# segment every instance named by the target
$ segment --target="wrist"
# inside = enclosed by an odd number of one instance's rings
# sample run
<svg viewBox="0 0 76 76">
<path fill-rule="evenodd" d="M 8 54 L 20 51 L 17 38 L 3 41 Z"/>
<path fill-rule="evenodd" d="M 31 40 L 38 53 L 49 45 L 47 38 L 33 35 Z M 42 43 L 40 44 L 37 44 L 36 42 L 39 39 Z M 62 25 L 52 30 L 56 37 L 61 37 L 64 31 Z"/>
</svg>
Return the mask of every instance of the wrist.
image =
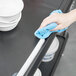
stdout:
<svg viewBox="0 0 76 76">
<path fill-rule="evenodd" d="M 76 9 L 74 10 L 73 10 L 68 13 L 67 13 L 73 24 L 74 21 L 75 23 L 76 21 Z"/>
</svg>

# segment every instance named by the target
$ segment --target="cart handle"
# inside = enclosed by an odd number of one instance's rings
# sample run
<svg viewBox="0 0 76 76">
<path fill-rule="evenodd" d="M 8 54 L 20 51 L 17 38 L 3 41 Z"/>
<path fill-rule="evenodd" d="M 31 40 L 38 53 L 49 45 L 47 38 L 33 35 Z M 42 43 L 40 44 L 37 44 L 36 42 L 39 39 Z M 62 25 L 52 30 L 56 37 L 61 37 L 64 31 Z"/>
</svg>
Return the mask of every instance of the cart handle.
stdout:
<svg viewBox="0 0 76 76">
<path fill-rule="evenodd" d="M 38 53 L 45 41 L 45 39 L 40 39 L 36 46 L 33 50 L 32 52 L 22 67 L 18 73 L 17 76 L 24 76 L 24 75 L 30 66 L 37 55 Z"/>
</svg>

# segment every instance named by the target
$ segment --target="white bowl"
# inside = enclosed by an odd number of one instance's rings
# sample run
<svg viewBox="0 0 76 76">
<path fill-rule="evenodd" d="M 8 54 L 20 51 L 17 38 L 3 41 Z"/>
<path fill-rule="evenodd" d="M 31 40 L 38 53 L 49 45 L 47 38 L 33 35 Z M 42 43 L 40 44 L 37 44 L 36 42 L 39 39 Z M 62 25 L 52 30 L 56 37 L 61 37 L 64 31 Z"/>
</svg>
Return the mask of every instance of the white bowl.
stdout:
<svg viewBox="0 0 76 76">
<path fill-rule="evenodd" d="M 4 17 L 9 16 L 13 16 L 17 14 L 23 10 L 24 5 L 23 0 L 0 0 L 0 16 Z"/>
<path fill-rule="evenodd" d="M 5 17 L 0 17 L 0 23 L 13 23 L 17 21 L 18 21 L 19 17 L 21 16 L 21 12 L 13 16 Z"/>
<path fill-rule="evenodd" d="M 42 76 L 42 74 L 40 70 L 38 68 L 33 76 Z"/>
<path fill-rule="evenodd" d="M 9 25 L 9 27 L 0 27 L 0 31 L 9 31 L 13 29 L 17 26 L 18 23 L 14 23 L 14 24 Z"/>
<path fill-rule="evenodd" d="M 56 36 L 54 39 L 47 52 L 42 60 L 43 62 L 47 62 L 51 61 L 54 57 L 55 53 L 58 49 L 59 45 L 59 42 Z"/>
<path fill-rule="evenodd" d="M 0 31 L 9 31 L 15 28 L 19 22 L 21 18 L 21 13 L 19 17 L 14 23 L 0 23 Z"/>
</svg>

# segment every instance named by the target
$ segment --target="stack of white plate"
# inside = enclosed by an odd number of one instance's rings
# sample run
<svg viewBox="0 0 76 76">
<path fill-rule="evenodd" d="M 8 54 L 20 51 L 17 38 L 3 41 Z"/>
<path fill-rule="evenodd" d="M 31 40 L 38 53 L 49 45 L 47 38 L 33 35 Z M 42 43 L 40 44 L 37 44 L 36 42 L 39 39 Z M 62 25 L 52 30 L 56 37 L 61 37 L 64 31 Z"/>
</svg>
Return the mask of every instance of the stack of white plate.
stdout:
<svg viewBox="0 0 76 76">
<path fill-rule="evenodd" d="M 21 16 L 24 5 L 22 0 L 0 0 L 0 31 L 9 31 L 15 28 L 20 20 L 21 18 Z"/>
<path fill-rule="evenodd" d="M 42 74 L 40 70 L 38 69 L 37 69 L 34 75 L 35 76 L 42 76 Z"/>
<path fill-rule="evenodd" d="M 47 62 L 51 61 L 54 57 L 55 53 L 58 49 L 59 45 L 59 42 L 56 36 L 54 39 L 47 52 L 42 60 L 43 62 Z"/>
</svg>

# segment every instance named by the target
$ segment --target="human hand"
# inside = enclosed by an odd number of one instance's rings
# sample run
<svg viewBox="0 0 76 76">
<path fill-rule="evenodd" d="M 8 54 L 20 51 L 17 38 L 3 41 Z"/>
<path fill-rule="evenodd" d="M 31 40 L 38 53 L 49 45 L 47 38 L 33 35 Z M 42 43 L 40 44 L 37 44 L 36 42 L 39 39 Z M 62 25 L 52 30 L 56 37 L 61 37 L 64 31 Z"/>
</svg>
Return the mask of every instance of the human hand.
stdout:
<svg viewBox="0 0 76 76">
<path fill-rule="evenodd" d="M 71 25 L 74 21 L 74 19 L 72 15 L 74 14 L 71 13 L 52 13 L 54 14 L 50 15 L 43 20 L 39 28 L 42 28 L 49 24 L 54 22 L 58 24 L 58 26 L 50 31 L 53 31 L 60 30 L 65 28 Z"/>
</svg>

